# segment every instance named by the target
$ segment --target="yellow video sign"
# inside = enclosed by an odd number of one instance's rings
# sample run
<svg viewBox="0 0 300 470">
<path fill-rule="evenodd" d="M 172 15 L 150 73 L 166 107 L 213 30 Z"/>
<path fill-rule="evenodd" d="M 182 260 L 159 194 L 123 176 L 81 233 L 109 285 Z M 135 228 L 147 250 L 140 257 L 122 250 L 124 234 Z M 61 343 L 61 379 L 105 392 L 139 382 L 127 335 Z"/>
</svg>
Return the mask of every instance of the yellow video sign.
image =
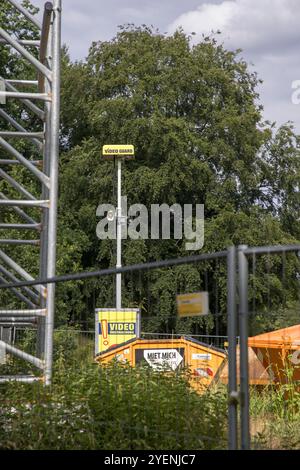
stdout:
<svg viewBox="0 0 300 470">
<path fill-rule="evenodd" d="M 135 152 L 134 146 L 132 145 L 104 145 L 102 149 L 102 154 L 103 158 L 107 159 L 122 158 L 130 159 L 134 158 Z"/>
<path fill-rule="evenodd" d="M 96 355 L 122 343 L 140 336 L 140 316 L 139 309 L 122 309 L 118 310 L 114 309 L 96 309 L 95 334 L 96 341 L 95 350 Z"/>
<path fill-rule="evenodd" d="M 199 292 L 187 294 L 177 295 L 177 308 L 179 317 L 183 317 L 200 316 L 206 315 L 209 313 L 209 309 L 208 292 Z"/>
</svg>

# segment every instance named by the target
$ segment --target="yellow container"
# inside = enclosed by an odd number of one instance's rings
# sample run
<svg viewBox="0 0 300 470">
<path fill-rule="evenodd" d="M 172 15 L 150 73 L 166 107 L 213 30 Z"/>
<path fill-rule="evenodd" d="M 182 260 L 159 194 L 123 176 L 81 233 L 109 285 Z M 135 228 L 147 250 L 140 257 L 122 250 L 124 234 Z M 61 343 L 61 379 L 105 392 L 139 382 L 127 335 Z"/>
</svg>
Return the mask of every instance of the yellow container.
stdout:
<svg viewBox="0 0 300 470">
<path fill-rule="evenodd" d="M 190 385 L 198 391 L 203 391 L 218 379 L 221 370 L 226 358 L 226 354 L 223 350 L 209 346 L 194 339 L 189 337 L 182 337 L 178 339 L 156 340 L 139 339 L 131 340 L 110 349 L 97 355 L 95 360 L 101 364 L 106 364 L 115 359 L 123 363 L 129 363 L 133 368 L 142 363 L 149 364 L 153 369 L 164 371 L 176 370 L 180 368 L 188 368 L 192 374 L 189 375 Z"/>
</svg>

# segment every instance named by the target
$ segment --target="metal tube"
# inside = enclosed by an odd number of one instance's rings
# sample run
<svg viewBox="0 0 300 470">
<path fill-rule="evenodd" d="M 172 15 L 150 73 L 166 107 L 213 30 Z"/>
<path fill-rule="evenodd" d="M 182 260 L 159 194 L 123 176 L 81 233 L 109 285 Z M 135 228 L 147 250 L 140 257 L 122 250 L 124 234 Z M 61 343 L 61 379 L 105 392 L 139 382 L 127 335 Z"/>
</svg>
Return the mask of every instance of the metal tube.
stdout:
<svg viewBox="0 0 300 470">
<path fill-rule="evenodd" d="M 50 81 L 52 80 L 52 74 L 50 70 L 46 67 L 37 59 L 24 47 L 16 40 L 9 35 L 4 29 L 0 27 L 0 35 L 4 39 L 27 60 L 35 67 L 35 69 L 41 73 Z"/>
<path fill-rule="evenodd" d="M 29 316 L 29 317 L 22 315 L 24 316 L 19 315 L 19 316 L 0 315 L 0 322 L 8 324 L 11 323 L 25 323 L 36 324 L 37 320 L 37 317 L 35 316 Z"/>
<path fill-rule="evenodd" d="M 26 129 L 22 126 L 13 118 L 7 113 L 2 109 L 0 107 L 0 116 L 2 117 L 7 121 L 16 129 L 21 132 L 26 132 Z M 42 144 L 38 139 L 32 138 L 31 141 L 36 145 L 40 152 L 42 149 Z"/>
<path fill-rule="evenodd" d="M 43 28 L 39 20 L 28 12 L 28 10 L 27 10 L 16 1 L 14 0 L 8 0 L 8 2 L 12 5 L 21 13 L 31 22 L 39 29 Z"/>
<path fill-rule="evenodd" d="M 44 127 L 43 163 L 43 171 L 48 177 L 50 174 L 51 146 L 50 131 L 51 133 L 51 115 L 52 103 L 45 102 L 44 109 L 45 118 Z M 42 230 L 40 234 L 40 267 L 39 272 L 40 278 L 47 278 L 48 235 L 49 217 L 49 211 L 45 209 L 42 213 Z M 38 323 L 37 343 L 36 348 L 38 357 L 44 358 L 45 354 L 45 318 L 39 318 Z M 52 45 L 51 41 L 48 41 L 47 48 L 43 63 L 47 61 L 48 67 L 52 69 Z M 49 189 L 43 185 L 42 190 L 42 199 L 49 199 Z M 51 93 L 51 86 L 47 80 L 43 85 L 46 89 L 42 90 L 47 93 Z M 41 306 L 46 308 L 47 299 L 43 297 L 41 299 Z M 50 26 L 49 34 L 52 34 L 52 27 Z"/>
<path fill-rule="evenodd" d="M 45 118 L 44 113 L 45 112 L 29 100 L 27 99 L 21 99 L 21 101 L 25 106 L 42 120 L 46 119 Z M 18 91 L 12 84 L 7 82 L 3 77 L 0 77 L 5 83 L 6 89 L 14 92 L 18 92 Z"/>
<path fill-rule="evenodd" d="M 18 160 L 30 171 L 44 184 L 48 187 L 49 187 L 49 178 L 37 168 L 28 160 L 20 153 L 13 147 L 1 137 L 0 138 L 0 145 L 6 150 L 10 153 Z"/>
<path fill-rule="evenodd" d="M 0 341 L 0 347 L 2 347 L 6 352 L 26 361 L 43 370 L 44 368 L 44 362 L 37 358 L 14 347 L 3 341 Z"/>
<path fill-rule="evenodd" d="M 0 98 L 3 97 L 8 98 L 23 99 L 32 100 L 30 99 L 36 100 L 47 101 L 51 101 L 51 99 L 50 95 L 43 93 L 37 93 L 19 92 L 14 92 L 0 91 Z"/>
<path fill-rule="evenodd" d="M 46 53 L 47 55 L 49 37 L 51 22 L 53 8 L 53 4 L 51 2 L 47 2 L 44 6 L 44 10 L 42 28 L 40 48 L 39 59 L 40 63 L 46 66 Z M 38 86 L 40 93 L 44 92 L 45 84 L 44 74 L 38 73 Z"/>
<path fill-rule="evenodd" d="M 7 79 L 6 81 L 7 83 L 24 85 L 31 86 L 36 86 L 38 85 L 38 81 L 34 80 L 15 80 Z"/>
<path fill-rule="evenodd" d="M 13 178 L 0 168 L 0 177 L 1 177 L 7 181 L 11 186 L 24 196 L 30 200 L 32 200 L 36 201 L 36 198 L 20 184 Z"/>
<path fill-rule="evenodd" d="M 13 200 L 0 200 L 0 206 L 16 206 L 35 207 L 48 208 L 49 206 L 49 201 L 35 201 Z"/>
<path fill-rule="evenodd" d="M 27 222 L 31 224 L 37 224 L 37 222 L 25 213 L 23 210 L 16 206 L 12 206 L 12 209 L 22 218 Z M 0 200 L 3 200 L 8 201 L 8 199 L 1 191 L 0 193 Z"/>
<path fill-rule="evenodd" d="M 49 277 L 55 276 L 56 268 L 56 250 L 57 228 L 58 181 L 59 134 L 60 120 L 60 70 L 61 66 L 60 62 L 61 46 L 61 0 L 54 0 L 53 4 L 52 57 L 53 80 L 52 83 L 52 105 L 50 135 L 51 143 L 50 177 L 51 185 L 49 189 L 50 201 L 49 217 L 48 236 L 48 252 L 47 275 Z M 52 377 L 53 343 L 54 316 L 55 310 L 55 284 L 51 284 L 47 286 L 47 307 L 48 313 L 46 318 L 45 331 L 45 384 L 50 386 Z"/>
<path fill-rule="evenodd" d="M 40 41 L 34 40 L 17 40 L 17 41 L 20 45 L 27 46 L 32 46 L 39 47 L 40 45 Z M 0 38 L 0 44 L 8 44 L 6 40 Z"/>
<path fill-rule="evenodd" d="M 22 287 L 22 290 L 36 303 L 29 306 L 36 309 L 36 306 L 39 302 L 39 296 L 30 289 L 31 288 L 26 287 Z M 4 266 L 0 265 L 0 272 L 3 274 L 13 282 L 17 282 L 19 281 L 11 272 L 7 270 Z M 31 301 L 26 302 L 27 303 Z M 7 285 L 7 280 L 6 283 Z M 24 299 L 19 299 L 22 300 Z"/>
<path fill-rule="evenodd" d="M 19 376 L 15 375 L 17 376 L 5 376 L 1 377 L 0 375 L 0 384 L 2 384 L 10 382 L 29 383 L 35 383 L 33 382 L 43 381 L 43 377 L 25 376 Z"/>
<path fill-rule="evenodd" d="M 109 268 L 97 271 L 85 272 L 60 276 L 53 276 L 52 278 L 42 279 L 27 282 L 21 282 L 13 284 L 9 284 L 6 288 L 15 287 L 32 286 L 43 283 L 43 284 L 47 284 L 63 282 L 69 282 L 83 279 L 87 279 L 117 274 L 118 272 L 123 273 L 156 269 L 195 263 L 201 261 L 217 259 L 226 257 L 227 253 L 226 251 L 197 255 L 175 259 L 165 260 L 140 264 L 128 266 L 124 266 L 120 268 Z M 0 289 L 4 287 L 1 285 Z"/>
<path fill-rule="evenodd" d="M 15 160 L 4 159 L 0 159 L 0 166 L 7 165 L 21 165 L 21 163 L 19 161 Z M 38 166 L 40 166 L 40 161 L 31 161 L 32 164 Z"/>
<path fill-rule="evenodd" d="M 290 244 L 292 245 L 287 245 L 283 246 L 279 245 L 275 246 L 263 247 L 254 247 L 248 248 L 248 247 L 244 250 L 244 254 L 249 255 L 255 254 L 258 255 L 268 254 L 272 253 L 276 253 L 293 252 L 300 251 L 300 245 L 298 244 Z"/>
<path fill-rule="evenodd" d="M 17 298 L 21 301 L 25 303 L 29 308 L 34 308 L 37 306 L 32 302 L 20 292 L 17 289 L 13 288 L 12 291 Z M 7 280 L 4 277 L 0 276 L 0 283 L 2 283 L 7 284 Z"/>
<path fill-rule="evenodd" d="M 37 321 L 36 319 L 32 319 L 32 320 L 29 319 L 28 321 L 24 321 L 24 322 L 19 320 L 15 321 L 9 321 L 8 323 L 0 320 L 0 327 L 7 328 L 8 328 L 15 327 L 13 328 L 19 327 L 23 327 L 23 328 L 27 327 L 36 329 L 36 325 Z"/>
<path fill-rule="evenodd" d="M 33 277 L 26 271 L 22 268 L 12 259 L 1 250 L 0 251 L 0 258 L 12 269 L 16 272 L 22 277 L 26 280 L 30 281 L 34 281 Z M 34 291 L 35 290 L 42 295 L 45 295 L 45 287 L 41 285 L 41 283 L 38 284 L 38 285 L 34 287 Z"/>
<path fill-rule="evenodd" d="M 41 227 L 41 224 L 1 224 L 0 222 L 0 230 L 3 229 L 9 230 L 13 229 L 20 230 L 35 230 L 39 231 Z"/>
<path fill-rule="evenodd" d="M 237 408 L 238 404 L 237 379 L 236 348 L 237 329 L 236 310 L 236 248 L 231 246 L 228 250 L 227 265 L 227 305 L 228 327 L 228 368 L 229 372 L 228 387 L 228 422 L 229 426 L 228 439 L 228 446 L 229 450 L 236 450 L 238 445 L 237 436 Z"/>
<path fill-rule="evenodd" d="M 0 245 L 26 245 L 35 246 L 39 246 L 40 242 L 40 240 L 31 240 L 13 239 L 0 239 Z"/>
<path fill-rule="evenodd" d="M 238 246 L 239 285 L 239 305 L 240 347 L 240 402 L 241 410 L 240 408 L 241 430 L 241 449 L 246 450 L 250 449 L 249 411 L 249 382 L 248 359 L 248 261 L 244 251 L 248 247 L 244 245 Z"/>
<path fill-rule="evenodd" d="M 122 248 L 122 207 L 121 203 L 122 191 L 122 173 L 121 175 L 122 168 L 122 164 L 121 159 L 118 159 L 117 174 L 117 221 L 116 219 L 117 225 L 117 257 L 116 268 L 122 268 L 122 256 L 121 252 Z M 116 307 L 118 310 L 121 309 L 122 299 L 122 274 L 117 272 L 116 277 Z"/>
<path fill-rule="evenodd" d="M 22 138 L 28 138 L 32 139 L 34 138 L 39 139 L 43 139 L 43 133 L 41 132 L 28 132 L 24 131 L 20 132 L 10 131 L 0 131 L 0 136 L 3 137 Z"/>
<path fill-rule="evenodd" d="M 0 310 L 0 315 L 1 317 L 5 316 L 16 317 L 21 316 L 19 317 L 24 317 L 45 316 L 46 314 L 46 309 L 28 309 L 24 310 Z"/>
</svg>

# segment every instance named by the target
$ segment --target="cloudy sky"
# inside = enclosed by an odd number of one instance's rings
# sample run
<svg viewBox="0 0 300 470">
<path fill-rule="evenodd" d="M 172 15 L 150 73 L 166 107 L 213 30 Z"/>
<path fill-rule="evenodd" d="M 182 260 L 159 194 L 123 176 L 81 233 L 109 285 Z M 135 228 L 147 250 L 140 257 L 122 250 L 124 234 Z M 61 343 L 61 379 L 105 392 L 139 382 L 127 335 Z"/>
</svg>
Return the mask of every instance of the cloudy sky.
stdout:
<svg viewBox="0 0 300 470">
<path fill-rule="evenodd" d="M 221 39 L 229 49 L 243 48 L 243 58 L 252 63 L 264 83 L 259 90 L 264 108 L 264 118 L 275 122 L 279 125 L 289 120 L 295 121 L 296 130 L 300 133 L 300 103 L 296 104 L 300 97 L 300 93 L 292 89 L 292 83 L 299 79 L 298 87 L 300 91 L 300 56 L 299 52 L 300 38 L 300 0 L 156 0 L 63 0 L 63 40 L 69 47 L 72 59 L 83 59 L 87 54 L 89 45 L 94 40 L 109 40 L 116 34 L 118 25 L 128 23 L 152 25 L 159 28 L 161 32 L 173 33 L 180 25 L 187 33 L 196 32 L 195 41 L 199 40 L 203 34 L 218 30 L 222 32 Z M 45 0 L 31 0 L 37 6 L 42 6 Z M 295 99 L 291 100 L 294 92 Z"/>
</svg>

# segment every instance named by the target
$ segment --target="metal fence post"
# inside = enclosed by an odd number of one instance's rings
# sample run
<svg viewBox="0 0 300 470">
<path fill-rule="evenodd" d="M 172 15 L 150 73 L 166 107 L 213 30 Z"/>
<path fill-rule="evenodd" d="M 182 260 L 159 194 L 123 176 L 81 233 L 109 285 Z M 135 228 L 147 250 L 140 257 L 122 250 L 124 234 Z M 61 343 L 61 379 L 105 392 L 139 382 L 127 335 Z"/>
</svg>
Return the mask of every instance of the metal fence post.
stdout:
<svg viewBox="0 0 300 470">
<path fill-rule="evenodd" d="M 236 247 L 229 247 L 227 255 L 227 299 L 228 337 L 228 369 L 229 373 L 228 382 L 228 446 L 229 450 L 236 450 L 238 445 L 237 432 L 237 409 L 238 403 L 237 380 L 236 353 L 237 324 L 236 313 Z"/>
<path fill-rule="evenodd" d="M 249 381 L 248 358 L 248 261 L 245 253 L 243 252 L 247 249 L 247 245 L 240 245 L 238 248 L 238 265 L 239 287 L 239 325 L 240 347 L 240 409 L 241 431 L 241 449 L 246 450 L 250 449 L 249 411 Z"/>
</svg>

